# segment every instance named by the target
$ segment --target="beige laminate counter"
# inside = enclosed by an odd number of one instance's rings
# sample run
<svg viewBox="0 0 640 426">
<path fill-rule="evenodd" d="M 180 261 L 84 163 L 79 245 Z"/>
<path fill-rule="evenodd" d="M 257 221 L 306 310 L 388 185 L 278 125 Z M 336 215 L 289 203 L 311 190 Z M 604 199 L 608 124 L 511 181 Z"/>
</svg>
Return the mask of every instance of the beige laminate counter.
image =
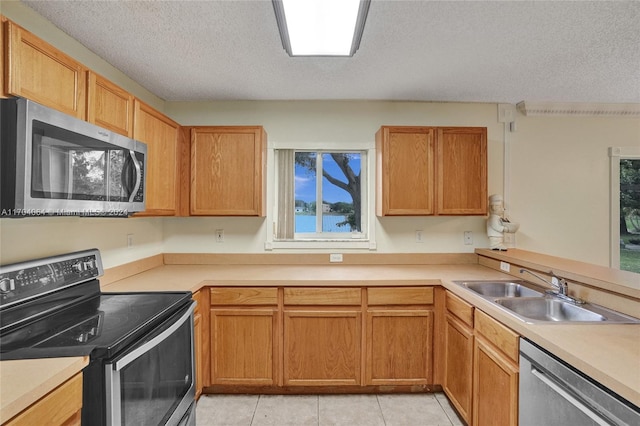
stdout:
<svg viewBox="0 0 640 426">
<path fill-rule="evenodd" d="M 491 279 L 509 279 L 514 277 L 478 264 L 432 265 L 344 265 L 163 265 L 104 286 L 103 292 L 160 291 L 196 291 L 206 286 L 390 286 L 413 285 L 441 285 L 492 316 L 523 336 L 538 344 L 633 403 L 640 406 L 640 325 L 598 325 L 578 324 L 574 325 L 546 324 L 537 325 L 527 324 L 510 315 L 486 300 L 452 282 L 456 280 Z M 9 401 L 6 389 L 20 389 L 15 382 L 22 381 L 19 374 L 4 375 L 6 361 L 0 363 L 2 394 L 1 418 L 6 420 L 5 411 L 12 407 L 5 408 L 5 398 L 15 406 L 16 402 Z M 26 388 L 25 395 L 19 402 L 26 407 L 37 399 Z M 68 371 L 56 376 L 59 384 L 74 374 Z M 10 392 L 17 397 L 21 392 Z M 56 367 L 46 367 L 50 372 Z"/>
<path fill-rule="evenodd" d="M 66 358 L 56 358 L 6 361 L 0 361 L 0 424 L 3 424 L 46 395 L 68 379 L 72 377 L 88 365 L 88 357 L 68 357 Z"/>
</svg>

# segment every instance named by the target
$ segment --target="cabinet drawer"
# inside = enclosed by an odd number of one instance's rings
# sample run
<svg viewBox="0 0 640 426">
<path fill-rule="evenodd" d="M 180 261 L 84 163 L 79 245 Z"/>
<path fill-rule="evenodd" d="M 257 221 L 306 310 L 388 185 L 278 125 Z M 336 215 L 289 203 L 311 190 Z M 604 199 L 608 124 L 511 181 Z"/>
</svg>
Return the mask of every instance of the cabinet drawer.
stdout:
<svg viewBox="0 0 640 426">
<path fill-rule="evenodd" d="M 212 306 L 217 305 L 277 305 L 277 288 L 258 288 L 239 287 L 235 288 L 210 288 L 210 303 Z"/>
<path fill-rule="evenodd" d="M 474 307 L 452 293 L 447 291 L 446 294 L 446 307 L 448 311 L 459 319 L 463 322 L 473 328 L 473 317 Z"/>
<path fill-rule="evenodd" d="M 389 287 L 387 288 L 368 288 L 368 305 L 404 305 L 427 304 L 433 304 L 433 287 Z"/>
<path fill-rule="evenodd" d="M 284 304 L 293 305 L 361 305 L 361 288 L 284 288 Z"/>
<path fill-rule="evenodd" d="M 519 353 L 519 335 L 481 311 L 477 309 L 475 311 L 475 331 L 494 345 L 517 364 Z"/>
</svg>

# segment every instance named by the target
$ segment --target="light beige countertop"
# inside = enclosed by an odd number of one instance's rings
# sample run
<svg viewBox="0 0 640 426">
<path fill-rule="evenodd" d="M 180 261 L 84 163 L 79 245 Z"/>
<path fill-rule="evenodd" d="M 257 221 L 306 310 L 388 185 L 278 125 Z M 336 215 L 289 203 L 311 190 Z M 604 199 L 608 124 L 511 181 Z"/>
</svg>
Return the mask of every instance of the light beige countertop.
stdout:
<svg viewBox="0 0 640 426">
<path fill-rule="evenodd" d="M 22 360 L 0 361 L 0 423 L 6 422 L 43 397 L 70 378 L 82 370 L 88 363 L 88 357 L 68 357 L 64 358 L 57 358 Z"/>
<path fill-rule="evenodd" d="M 510 315 L 490 302 L 454 283 L 455 280 L 492 279 L 511 279 L 515 277 L 479 264 L 430 265 L 353 265 L 349 264 L 299 265 L 277 265 L 271 264 L 249 265 L 184 265 L 173 264 L 153 267 L 145 271 L 103 286 L 103 292 L 160 291 L 196 291 L 206 286 L 375 286 L 442 285 L 515 331 L 546 349 L 636 405 L 640 405 L 640 325 L 544 324 L 527 324 Z M 20 374 L 17 361 L 0 361 L 1 387 L 1 418 L 5 419 L 16 410 L 17 399 L 23 408 L 38 399 L 33 390 L 46 383 L 60 384 L 82 368 L 74 369 L 66 365 L 68 359 L 59 359 L 23 361 L 38 366 L 29 374 Z M 39 374 L 40 370 L 48 372 Z"/>
</svg>

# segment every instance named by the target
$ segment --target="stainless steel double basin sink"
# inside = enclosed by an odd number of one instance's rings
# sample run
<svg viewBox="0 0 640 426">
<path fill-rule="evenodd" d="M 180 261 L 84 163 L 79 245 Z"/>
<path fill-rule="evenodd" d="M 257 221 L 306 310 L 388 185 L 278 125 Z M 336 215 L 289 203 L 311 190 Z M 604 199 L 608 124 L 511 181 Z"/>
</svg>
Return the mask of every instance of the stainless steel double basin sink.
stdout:
<svg viewBox="0 0 640 426">
<path fill-rule="evenodd" d="M 520 280 L 491 280 L 489 281 L 454 281 L 454 283 L 471 291 L 492 302 L 512 315 L 527 323 L 570 323 L 574 322 L 587 323 L 640 323 L 640 320 L 591 303 L 577 304 L 546 293 L 545 289 Z"/>
</svg>

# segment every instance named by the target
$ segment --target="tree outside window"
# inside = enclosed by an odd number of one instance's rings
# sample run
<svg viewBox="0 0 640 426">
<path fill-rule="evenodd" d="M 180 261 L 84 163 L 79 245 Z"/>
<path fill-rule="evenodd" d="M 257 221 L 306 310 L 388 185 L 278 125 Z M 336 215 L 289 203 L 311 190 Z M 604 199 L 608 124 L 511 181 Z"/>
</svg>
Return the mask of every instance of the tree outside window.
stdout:
<svg viewBox="0 0 640 426">
<path fill-rule="evenodd" d="M 362 232 L 362 187 L 361 173 L 364 156 L 363 152 L 351 152 L 295 151 L 295 233 L 322 234 Z"/>
<path fill-rule="evenodd" d="M 640 273 L 640 159 L 620 159 L 620 269 Z"/>
</svg>

